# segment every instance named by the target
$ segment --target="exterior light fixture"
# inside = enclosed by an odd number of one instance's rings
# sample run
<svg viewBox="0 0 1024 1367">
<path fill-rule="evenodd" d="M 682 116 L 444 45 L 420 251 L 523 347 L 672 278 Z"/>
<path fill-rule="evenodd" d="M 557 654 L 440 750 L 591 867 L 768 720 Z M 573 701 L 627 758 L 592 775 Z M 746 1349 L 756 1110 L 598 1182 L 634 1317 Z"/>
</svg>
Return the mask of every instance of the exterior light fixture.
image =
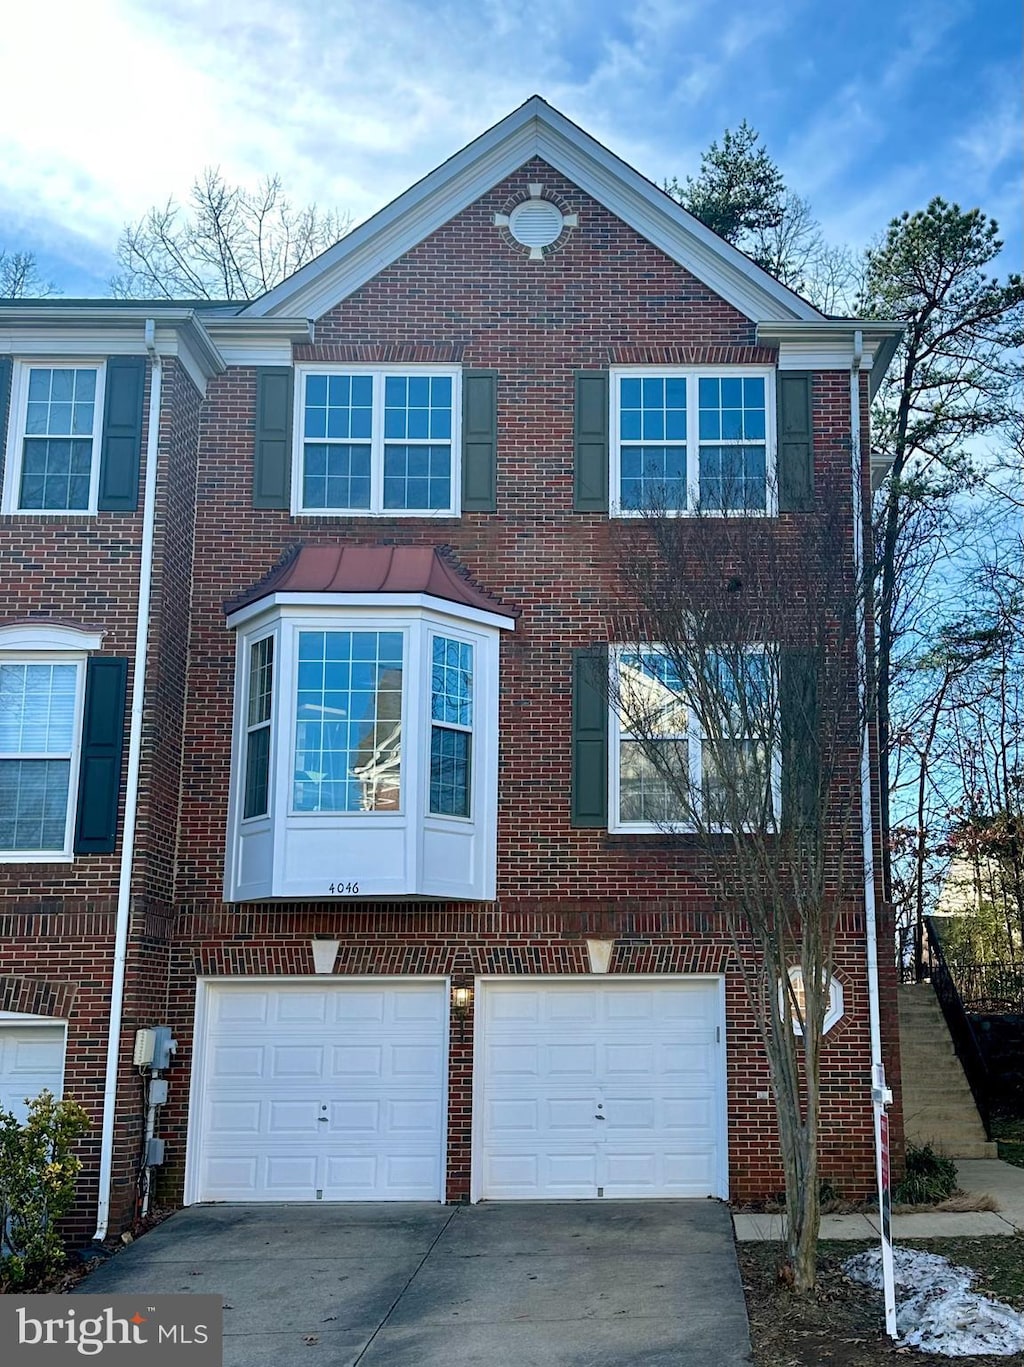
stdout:
<svg viewBox="0 0 1024 1367">
<path fill-rule="evenodd" d="M 459 1021 L 459 1036 L 460 1042 L 464 1042 L 465 1032 L 465 1023 L 469 1010 L 472 998 L 472 989 L 468 986 L 453 986 L 451 992 L 451 1007 L 452 1015 Z"/>
</svg>

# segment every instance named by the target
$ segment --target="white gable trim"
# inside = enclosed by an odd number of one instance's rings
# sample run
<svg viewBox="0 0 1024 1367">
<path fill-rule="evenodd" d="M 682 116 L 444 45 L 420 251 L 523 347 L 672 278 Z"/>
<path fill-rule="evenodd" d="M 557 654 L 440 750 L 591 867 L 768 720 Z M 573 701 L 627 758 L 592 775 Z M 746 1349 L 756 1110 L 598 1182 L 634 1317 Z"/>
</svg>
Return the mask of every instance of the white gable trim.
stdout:
<svg viewBox="0 0 1024 1367">
<path fill-rule="evenodd" d="M 245 309 L 242 316 L 251 318 L 278 315 L 315 318 L 322 315 L 534 156 L 541 157 L 750 319 L 820 321 L 822 314 L 696 220 L 665 193 L 540 98 L 534 97 L 468 145 L 315 260 Z"/>
</svg>

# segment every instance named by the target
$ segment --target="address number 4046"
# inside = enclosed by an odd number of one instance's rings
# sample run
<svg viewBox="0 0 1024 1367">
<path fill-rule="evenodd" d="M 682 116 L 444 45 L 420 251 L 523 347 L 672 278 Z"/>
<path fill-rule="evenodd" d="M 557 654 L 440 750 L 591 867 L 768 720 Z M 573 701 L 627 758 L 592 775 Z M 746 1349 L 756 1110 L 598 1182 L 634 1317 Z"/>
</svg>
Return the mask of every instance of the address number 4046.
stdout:
<svg viewBox="0 0 1024 1367">
<path fill-rule="evenodd" d="M 359 882 L 339 882 L 329 884 L 329 893 L 332 895 L 358 895 L 360 890 Z"/>
</svg>

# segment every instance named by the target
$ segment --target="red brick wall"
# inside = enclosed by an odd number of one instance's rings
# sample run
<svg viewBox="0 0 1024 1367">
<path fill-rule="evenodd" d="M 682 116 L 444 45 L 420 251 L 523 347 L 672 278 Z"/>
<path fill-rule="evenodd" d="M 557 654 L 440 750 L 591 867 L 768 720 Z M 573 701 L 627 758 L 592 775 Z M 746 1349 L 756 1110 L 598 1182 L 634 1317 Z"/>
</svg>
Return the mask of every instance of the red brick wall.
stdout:
<svg viewBox="0 0 1024 1367">
<path fill-rule="evenodd" d="M 172 1008 L 183 1047 L 180 1084 L 165 1118 L 171 1186 L 179 1180 L 184 1157 L 185 1075 L 196 974 L 309 973 L 311 935 L 331 933 L 343 940 L 335 973 L 434 973 L 467 980 L 477 973 L 585 972 L 584 935 L 593 926 L 636 943 L 618 947 L 612 971 L 728 971 L 731 1178 L 734 1195 L 750 1198 L 781 1186 L 774 1132 L 765 1061 L 697 851 L 686 845 L 569 827 L 570 649 L 609 638 L 609 616 L 622 605 L 617 568 L 619 523 L 572 511 L 573 371 L 617 363 L 774 362 L 774 352 L 755 347 L 753 324 L 552 170 L 536 161 L 471 206 L 317 322 L 315 344 L 298 348 L 295 360 L 455 362 L 499 370 L 498 514 L 419 520 L 303 518 L 250 507 L 255 375 L 235 369 L 212 384 L 203 417 L 178 895 L 183 911 L 176 933 Z M 498 902 L 491 906 L 222 906 L 234 653 L 220 603 L 257 580 L 298 540 L 451 544 L 479 584 L 523 608 L 517 631 L 502 641 Z M 842 1188 L 858 1195 L 871 1186 L 869 1080 L 862 917 L 852 911 L 843 921 L 838 954 L 848 1013 L 826 1043 L 827 1095 L 822 1169 Z M 535 179 L 556 192 L 581 219 L 560 250 L 540 265 L 509 247 L 491 223 Z M 815 387 L 817 480 L 849 504 L 849 379 L 839 372 L 820 376 Z M 471 1021 L 463 1043 L 453 1029 L 448 1196 L 468 1194 Z M 800 517 L 786 516 L 752 528 L 782 560 L 801 535 Z M 848 895 L 856 902 L 855 866 Z"/>
</svg>

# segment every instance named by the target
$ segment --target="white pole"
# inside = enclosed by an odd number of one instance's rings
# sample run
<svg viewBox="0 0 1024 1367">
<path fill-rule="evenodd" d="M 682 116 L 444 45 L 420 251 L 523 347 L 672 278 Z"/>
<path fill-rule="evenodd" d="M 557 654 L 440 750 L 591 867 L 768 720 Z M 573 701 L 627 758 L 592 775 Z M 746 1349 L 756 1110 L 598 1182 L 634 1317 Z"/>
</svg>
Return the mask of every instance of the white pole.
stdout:
<svg viewBox="0 0 1024 1367">
<path fill-rule="evenodd" d="M 868 659 L 863 491 L 861 463 L 860 422 L 861 418 L 860 383 L 863 337 L 860 328 L 854 331 L 854 350 L 850 381 L 855 570 L 858 588 L 858 623 L 857 644 L 858 666 L 861 677 L 862 726 L 860 768 L 862 844 L 864 872 L 864 894 L 871 1060 L 871 1096 L 873 1113 L 877 1186 L 881 1224 L 881 1248 L 886 1332 L 891 1338 L 897 1338 L 894 1273 L 891 1238 L 888 1147 L 888 1117 L 885 1110 L 893 1095 L 886 1085 L 881 1043 L 878 975 L 873 823 L 867 666 Z"/>
</svg>

